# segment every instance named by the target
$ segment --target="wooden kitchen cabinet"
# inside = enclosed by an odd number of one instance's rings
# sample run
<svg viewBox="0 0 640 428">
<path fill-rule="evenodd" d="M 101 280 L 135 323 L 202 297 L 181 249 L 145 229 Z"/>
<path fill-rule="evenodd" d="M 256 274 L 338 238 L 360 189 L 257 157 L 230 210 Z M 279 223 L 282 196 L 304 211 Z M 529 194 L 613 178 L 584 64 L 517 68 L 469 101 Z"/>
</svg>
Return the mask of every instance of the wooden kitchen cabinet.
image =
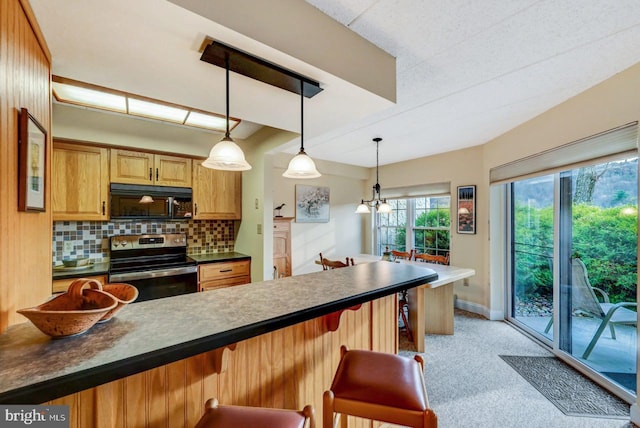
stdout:
<svg viewBox="0 0 640 428">
<path fill-rule="evenodd" d="M 200 163 L 196 161 L 193 166 L 193 219 L 215 219 L 238 220 L 242 218 L 242 173 L 238 171 L 227 171 L 215 170 L 203 167 Z"/>
<path fill-rule="evenodd" d="M 199 291 L 205 291 L 237 285 L 245 284 L 251 282 L 251 271 L 250 260 L 240 260 L 236 261 L 218 262 L 198 265 L 198 275 Z"/>
<path fill-rule="evenodd" d="M 79 278 L 70 278 L 66 279 L 52 280 L 52 292 L 57 293 L 66 292 L 70 284 Z M 87 276 L 82 278 L 84 278 L 97 280 L 103 284 L 107 283 L 107 275 L 96 275 L 94 276 Z"/>
<path fill-rule="evenodd" d="M 192 160 L 188 158 L 118 149 L 111 149 L 110 169 L 111 171 L 111 182 L 118 183 L 140 184 L 170 186 L 179 187 L 191 187 L 192 183 Z"/>
<path fill-rule="evenodd" d="M 100 147 L 54 142 L 52 153 L 52 213 L 54 221 L 92 220 L 97 221 L 108 220 L 109 216 L 108 196 L 109 188 L 108 149 Z"/>
<path fill-rule="evenodd" d="M 292 218 L 288 217 L 274 218 L 273 223 L 273 265 L 278 274 L 278 277 L 288 276 L 292 276 L 291 261 L 291 222 Z"/>
</svg>

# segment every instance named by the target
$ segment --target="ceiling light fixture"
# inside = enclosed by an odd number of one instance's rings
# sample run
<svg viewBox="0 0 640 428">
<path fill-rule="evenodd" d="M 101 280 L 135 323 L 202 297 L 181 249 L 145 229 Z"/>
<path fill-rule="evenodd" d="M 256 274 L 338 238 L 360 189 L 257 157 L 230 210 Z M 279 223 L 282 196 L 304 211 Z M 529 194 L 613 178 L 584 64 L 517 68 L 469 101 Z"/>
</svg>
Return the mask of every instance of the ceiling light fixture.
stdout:
<svg viewBox="0 0 640 428">
<path fill-rule="evenodd" d="M 303 81 L 300 79 L 301 120 L 301 125 L 300 138 L 301 144 L 299 153 L 290 160 L 287 170 L 282 175 L 283 177 L 290 178 L 306 179 L 317 178 L 321 176 L 317 169 L 313 160 L 308 156 L 304 150 L 304 88 Z"/>
<path fill-rule="evenodd" d="M 224 132 L 226 125 L 225 117 L 221 115 L 142 96 L 107 88 L 54 75 L 52 79 L 52 92 L 56 103 L 109 111 L 123 114 L 168 122 L 181 125 L 220 132 Z M 240 123 L 240 119 L 234 118 L 229 118 L 231 131 Z"/>
<path fill-rule="evenodd" d="M 376 144 L 376 183 L 373 187 L 372 192 L 372 200 L 361 200 L 361 204 L 356 209 L 355 213 L 360 214 L 366 214 L 371 212 L 369 207 L 375 207 L 378 213 L 389 213 L 392 211 L 392 207 L 387 203 L 386 199 L 381 199 L 380 194 L 381 188 L 379 184 L 379 168 L 378 164 L 379 154 L 379 143 L 383 138 L 374 138 L 373 140 Z"/>
<path fill-rule="evenodd" d="M 233 140 L 230 136 L 229 123 L 229 59 L 227 55 L 225 59 L 226 81 L 226 130 L 225 135 L 220 142 L 213 146 L 207 159 L 202 162 L 202 166 L 212 169 L 231 171 L 242 171 L 249 170 L 253 167 L 246 161 L 242 150 Z"/>
</svg>

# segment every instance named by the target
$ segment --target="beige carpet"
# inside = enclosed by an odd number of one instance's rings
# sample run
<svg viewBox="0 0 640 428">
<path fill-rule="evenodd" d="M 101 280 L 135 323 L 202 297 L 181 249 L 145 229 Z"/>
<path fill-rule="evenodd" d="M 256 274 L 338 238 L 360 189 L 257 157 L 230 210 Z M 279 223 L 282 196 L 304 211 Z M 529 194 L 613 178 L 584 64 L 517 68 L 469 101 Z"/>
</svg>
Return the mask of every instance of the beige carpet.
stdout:
<svg viewBox="0 0 640 428">
<path fill-rule="evenodd" d="M 427 335 L 425 339 L 425 376 L 430 406 L 438 414 L 440 428 L 480 427 L 485 428 L 592 428 L 621 428 L 633 427 L 627 420 L 586 417 L 568 416 L 561 411 L 503 360 L 499 355 L 514 355 L 546 357 L 553 355 L 505 322 L 487 320 L 477 315 L 462 311 L 456 310 L 455 321 L 455 334 L 451 336 Z M 400 341 L 400 354 L 411 355 L 415 353 L 415 349 L 402 333 Z"/>
</svg>

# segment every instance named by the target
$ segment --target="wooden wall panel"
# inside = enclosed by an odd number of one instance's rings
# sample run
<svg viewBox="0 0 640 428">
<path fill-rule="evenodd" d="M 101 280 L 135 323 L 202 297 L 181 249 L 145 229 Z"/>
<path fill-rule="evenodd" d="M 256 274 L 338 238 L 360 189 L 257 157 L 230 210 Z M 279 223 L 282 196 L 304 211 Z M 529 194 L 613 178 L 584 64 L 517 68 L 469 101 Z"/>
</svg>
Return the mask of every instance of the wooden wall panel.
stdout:
<svg viewBox="0 0 640 428">
<path fill-rule="evenodd" d="M 224 355 L 228 358 L 226 368 L 222 373 L 216 373 L 216 353 L 212 351 L 49 402 L 49 404 L 66 404 L 71 406 L 71 427 L 78 427 L 193 427 L 202 414 L 205 400 L 216 396 L 221 403 L 296 409 L 301 409 L 307 404 L 312 404 L 316 411 L 318 426 L 322 426 L 322 395 L 330 385 L 339 360 L 339 346 L 345 344 L 352 349 L 367 349 L 380 350 L 396 348 L 397 335 L 389 334 L 398 325 L 395 317 L 396 297 L 390 296 L 364 305 L 357 311 L 348 310 L 343 313 L 340 326 L 335 332 L 326 332 L 321 319 L 311 320 L 238 343 L 235 350 Z M 350 418 L 350 428 L 368 428 L 379 425 L 366 420 Z"/>
<path fill-rule="evenodd" d="M 50 162 L 51 154 L 50 132 L 51 112 L 50 81 L 50 56 L 27 0 L 0 0 L 0 91 L 0 334 L 10 325 L 27 321 L 15 310 L 41 303 L 51 295 L 51 265 L 52 261 L 51 228 Z M 45 199 L 46 213 L 26 213 L 17 211 L 18 187 L 18 113 L 21 107 L 26 107 L 48 132 L 46 156 L 45 189 L 47 195 Z"/>
</svg>

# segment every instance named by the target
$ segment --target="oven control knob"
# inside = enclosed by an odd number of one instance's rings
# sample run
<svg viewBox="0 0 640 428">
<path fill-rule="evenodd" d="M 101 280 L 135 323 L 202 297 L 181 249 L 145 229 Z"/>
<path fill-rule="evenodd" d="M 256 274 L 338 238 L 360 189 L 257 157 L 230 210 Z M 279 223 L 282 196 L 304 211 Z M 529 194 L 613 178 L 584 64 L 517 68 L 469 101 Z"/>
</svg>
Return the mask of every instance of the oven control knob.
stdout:
<svg viewBox="0 0 640 428">
<path fill-rule="evenodd" d="M 122 240 L 120 243 L 121 246 L 124 247 L 127 245 L 127 241 L 126 240 Z"/>
</svg>

